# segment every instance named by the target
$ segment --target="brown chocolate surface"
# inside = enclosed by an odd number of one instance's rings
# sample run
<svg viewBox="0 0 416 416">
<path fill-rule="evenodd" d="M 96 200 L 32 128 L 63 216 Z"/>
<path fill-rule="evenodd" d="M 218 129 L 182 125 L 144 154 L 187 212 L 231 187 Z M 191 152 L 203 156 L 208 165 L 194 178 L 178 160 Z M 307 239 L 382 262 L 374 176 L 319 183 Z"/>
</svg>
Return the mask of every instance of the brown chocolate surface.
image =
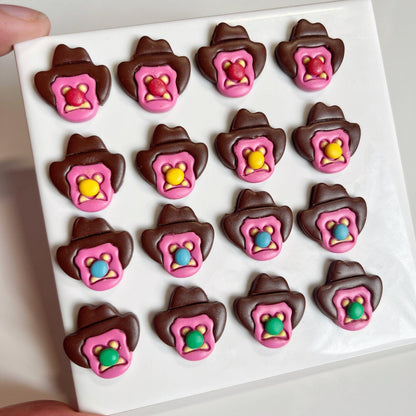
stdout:
<svg viewBox="0 0 416 416">
<path fill-rule="evenodd" d="M 64 342 L 64 349 L 68 357 L 76 364 L 86 368 L 90 367 L 87 357 L 82 352 L 82 348 L 85 342 L 88 338 L 100 335 L 113 329 L 118 329 L 122 331 L 126 334 L 129 350 L 133 351 L 138 343 L 140 330 L 139 326 L 139 322 L 136 316 L 132 313 L 120 314 L 116 308 L 109 304 L 96 305 L 86 305 L 81 307 L 78 313 L 78 317 L 77 328 L 75 332 L 65 337 Z"/>
<path fill-rule="evenodd" d="M 250 40 L 246 30 L 243 26 L 231 26 L 223 22 L 216 26 L 211 41 L 210 46 L 200 48 L 197 53 L 196 57 L 196 61 L 199 69 L 204 76 L 213 83 L 217 83 L 217 73 L 213 61 L 218 53 L 228 51 L 244 50 L 251 54 L 253 58 L 253 68 L 256 79 L 262 71 L 265 64 L 266 56 L 266 50 L 263 44 L 254 42 Z"/>
<path fill-rule="evenodd" d="M 155 186 L 157 181 L 153 167 L 153 163 L 159 155 L 166 154 L 174 154 L 182 152 L 188 152 L 194 159 L 194 169 L 195 179 L 200 176 L 205 168 L 208 157 L 208 149 L 206 145 L 202 143 L 196 143 L 191 141 L 188 134 L 184 128 L 180 126 L 170 128 L 163 124 L 159 124 L 154 131 L 149 149 L 137 153 L 136 162 L 136 166 L 140 174 L 151 184 Z"/>
<path fill-rule="evenodd" d="M 304 19 L 300 19 L 292 29 L 289 41 L 279 43 L 275 50 L 275 56 L 278 64 L 284 72 L 292 78 L 296 77 L 297 71 L 297 65 L 295 61 L 294 55 L 299 47 L 313 48 L 323 46 L 329 50 L 332 56 L 331 63 L 334 74 L 341 65 L 344 55 L 344 44 L 341 39 L 333 39 L 329 37 L 325 27 L 320 23 L 311 23 Z"/>
<path fill-rule="evenodd" d="M 303 315 L 305 307 L 305 298 L 301 293 L 290 290 L 286 280 L 280 276 L 272 277 L 264 273 L 256 276 L 252 284 L 247 297 L 241 297 L 236 299 L 234 303 L 234 311 L 237 317 L 240 321 L 250 332 L 254 332 L 255 324 L 252 316 L 252 312 L 259 304 L 267 305 L 271 305 L 284 302 L 291 308 L 292 312 L 291 322 L 294 329 L 297 326 Z"/>
<path fill-rule="evenodd" d="M 134 75 L 142 66 L 154 67 L 168 65 L 176 72 L 177 76 L 176 83 L 179 95 L 183 92 L 187 85 L 190 75 L 190 63 L 187 57 L 174 55 L 172 49 L 167 41 L 162 39 L 158 40 L 154 40 L 147 36 L 142 36 L 139 41 L 134 56 L 131 61 L 123 62 L 118 65 L 118 76 L 121 83 L 128 95 L 137 101 L 137 85 Z"/>
<path fill-rule="evenodd" d="M 114 154 L 109 152 L 101 139 L 97 136 L 84 137 L 78 134 L 73 134 L 69 140 L 65 159 L 57 162 L 53 162 L 50 166 L 49 172 L 51 180 L 60 193 L 71 200 L 70 189 L 70 185 L 65 177 L 72 167 L 77 166 L 88 165 L 102 163 L 111 170 L 111 183 L 114 193 L 118 191 L 123 181 L 125 170 L 125 162 L 122 154 Z"/>
<path fill-rule="evenodd" d="M 175 339 L 170 329 L 172 325 L 177 318 L 186 318 L 195 316 L 205 314 L 211 318 L 214 324 L 213 332 L 216 342 L 221 336 L 225 326 L 227 314 L 225 306 L 219 302 L 210 302 L 206 294 L 201 288 L 197 287 L 186 288 L 178 285 L 173 291 L 169 302 L 168 309 L 155 315 L 153 322 L 155 331 L 162 340 L 168 345 L 175 347 Z"/>
<path fill-rule="evenodd" d="M 227 167 L 231 169 L 235 169 L 237 165 L 237 160 L 233 150 L 234 145 L 241 139 L 247 139 L 260 137 L 264 136 L 273 143 L 273 155 L 275 164 L 280 160 L 285 150 L 286 136 L 283 130 L 279 128 L 275 129 L 270 127 L 267 117 L 262 112 L 252 113 L 245 109 L 240 109 L 233 119 L 229 133 L 222 133 L 218 135 L 215 141 L 215 145 L 218 156 Z"/>
<path fill-rule="evenodd" d="M 111 76 L 108 68 L 102 65 L 98 66 L 93 64 L 89 55 L 86 50 L 80 47 L 76 48 L 70 48 L 63 44 L 61 44 L 56 47 L 53 58 L 51 70 L 43 71 L 36 74 L 34 79 L 35 85 L 40 95 L 51 105 L 55 107 L 55 96 L 50 85 L 59 77 L 66 77 L 87 74 L 96 80 L 96 94 L 100 105 L 104 104 L 109 94 L 111 86 Z"/>
<path fill-rule="evenodd" d="M 270 216 L 274 216 L 281 224 L 281 230 L 282 240 L 286 241 L 290 233 L 293 223 L 293 215 L 291 209 L 286 206 L 277 206 L 268 192 L 256 192 L 248 189 L 244 189 L 239 193 L 235 210 L 233 213 L 224 215 L 222 222 L 222 227 L 228 238 L 244 251 L 245 247 L 245 241 L 244 237 L 240 231 L 240 227 L 246 218 L 260 218 Z"/>
<path fill-rule="evenodd" d="M 321 102 L 317 102 L 311 109 L 309 113 L 306 126 L 302 126 L 295 129 L 292 134 L 293 142 L 298 153 L 308 161 L 314 161 L 314 150 L 311 144 L 311 140 L 318 131 L 329 131 L 339 129 L 345 130 L 349 137 L 349 150 L 351 155 L 354 154 L 358 146 L 360 140 L 361 130 L 359 125 L 355 123 L 351 123 L 345 120 L 344 115 L 340 107 L 336 106 L 328 106 Z"/>
<path fill-rule="evenodd" d="M 116 232 L 103 218 L 87 218 L 79 217 L 74 220 L 71 239 L 68 245 L 59 247 L 56 254 L 58 263 L 63 270 L 72 278 L 80 280 L 81 278 L 79 271 L 74 261 L 79 250 L 86 248 L 92 248 L 105 243 L 110 243 L 119 249 L 119 260 L 124 270 L 129 263 L 133 252 L 133 241 L 131 235 L 125 231 L 120 231 Z"/>
<path fill-rule="evenodd" d="M 163 206 L 155 229 L 147 229 L 142 234 L 141 240 L 143 248 L 150 257 L 157 262 L 163 265 L 163 257 L 158 247 L 158 243 L 163 236 L 169 234 L 180 234 L 188 232 L 193 232 L 199 236 L 201 240 L 201 251 L 204 260 L 207 257 L 212 247 L 214 236 L 214 228 L 208 223 L 200 223 L 193 210 L 189 207 L 176 207 L 170 204 Z"/>
<path fill-rule="evenodd" d="M 321 233 L 316 224 L 320 214 L 324 212 L 330 212 L 345 208 L 348 208 L 356 214 L 356 225 L 360 233 L 366 221 L 367 213 L 367 208 L 365 200 L 360 197 L 350 197 L 344 187 L 338 184 L 334 185 L 329 185 L 321 183 L 312 187 L 309 209 L 299 211 L 297 218 L 298 225 L 307 236 L 318 242 L 321 242 Z"/>
<path fill-rule="evenodd" d="M 346 262 L 338 260 L 330 263 L 327 275 L 326 283 L 322 286 L 315 288 L 314 293 L 314 299 L 317 305 L 323 313 L 336 322 L 337 320 L 337 312 L 334 304 L 332 300 L 337 291 L 343 289 L 349 289 L 362 286 L 366 288 L 371 294 L 371 301 L 372 309 L 375 310 L 380 302 L 383 290 L 382 282 L 380 276 L 366 274 L 362 266 L 357 262 Z"/>
</svg>

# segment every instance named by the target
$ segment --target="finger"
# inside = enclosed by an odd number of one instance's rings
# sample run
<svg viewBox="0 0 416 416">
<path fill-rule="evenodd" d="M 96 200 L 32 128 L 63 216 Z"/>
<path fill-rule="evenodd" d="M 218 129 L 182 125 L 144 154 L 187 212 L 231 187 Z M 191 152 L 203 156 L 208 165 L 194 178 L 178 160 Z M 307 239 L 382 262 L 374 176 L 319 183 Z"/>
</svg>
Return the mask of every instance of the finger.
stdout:
<svg viewBox="0 0 416 416">
<path fill-rule="evenodd" d="M 55 401 L 50 401 L 45 400 L 41 401 L 37 401 L 24 403 L 7 407 L 0 410 L 0 416 L 94 416 L 93 414 L 87 413 L 80 413 L 76 412 L 66 404 Z"/>
<path fill-rule="evenodd" d="M 29 8 L 17 6 L 0 4 L 0 56 L 4 55 L 11 51 L 14 44 L 22 41 L 31 39 L 49 34 L 50 26 L 50 22 L 46 15 L 38 11 Z"/>
</svg>

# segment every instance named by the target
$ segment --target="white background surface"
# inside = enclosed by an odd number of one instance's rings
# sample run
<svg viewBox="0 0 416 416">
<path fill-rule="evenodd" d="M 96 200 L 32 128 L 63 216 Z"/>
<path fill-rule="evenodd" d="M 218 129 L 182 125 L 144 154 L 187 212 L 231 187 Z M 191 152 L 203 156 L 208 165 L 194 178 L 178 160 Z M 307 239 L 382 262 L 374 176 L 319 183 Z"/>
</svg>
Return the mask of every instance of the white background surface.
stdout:
<svg viewBox="0 0 416 416">
<path fill-rule="evenodd" d="M 63 335 L 48 257 L 48 250 L 45 238 L 25 122 L 15 68 L 11 57 L 0 59 L 0 124 L 1 138 L 0 181 L 1 261 L 4 287 L 0 299 L 1 327 L 9 341 L 1 346 L 2 356 L 8 357 L 0 363 L 0 404 L 46 397 L 73 402 L 68 364 L 60 346 Z M 172 406 L 176 413 L 184 415 L 196 412 L 202 415 L 221 409 L 229 414 L 273 413 L 287 411 L 291 414 L 308 413 L 318 408 L 321 414 L 348 414 L 351 410 L 351 398 L 358 404 L 352 406 L 360 412 L 378 410 L 382 415 L 394 407 L 399 414 L 410 414 L 415 400 L 411 392 L 414 386 L 413 376 L 416 354 L 413 348 L 406 351 L 396 351 L 390 354 L 326 367 L 317 374 L 305 373 L 203 396 L 196 399 L 177 402 Z M 375 2 L 375 10 L 406 177 L 408 184 L 415 175 L 415 167 L 411 162 L 414 149 L 411 124 L 415 107 L 411 100 L 415 92 L 414 84 L 406 85 L 406 73 L 412 80 L 412 69 L 415 65 L 415 58 L 405 48 L 412 48 L 410 18 L 412 10 L 409 2 Z M 44 10 L 51 17 L 54 34 L 73 32 L 241 11 L 252 10 L 253 6 L 248 2 L 240 1 L 238 5 L 211 2 L 203 7 L 191 2 L 164 2 L 163 6 L 135 4 L 133 8 L 130 2 L 117 1 L 117 7 L 108 1 L 98 10 L 81 2 L 71 2 L 71 10 L 63 3 L 57 9 L 52 2 L 25 2 L 24 4 Z M 167 414 L 172 404 L 136 412 L 131 414 Z M 286 2 L 257 1 L 256 8 L 263 9 L 291 4 Z M 414 219 L 416 210 L 415 191 L 408 185 Z"/>
<path fill-rule="evenodd" d="M 336 33 L 347 45 L 346 58 L 331 87 L 310 95 L 300 90 L 269 60 L 251 93 L 239 99 L 223 98 L 196 70 L 176 107 L 164 114 L 150 114 L 142 110 L 114 83 L 110 98 L 93 120 L 75 125 L 57 117 L 53 109 L 46 106 L 33 87 L 34 73 L 49 67 L 51 53 L 58 43 L 84 46 L 97 61 L 112 69 L 132 51 L 140 35 L 168 39 L 177 53 L 192 57 L 196 49 L 207 42 L 207 34 L 223 17 L 208 18 L 43 38 L 17 45 L 19 70 L 45 220 L 65 329 L 68 334 L 74 330 L 74 313 L 81 304 L 108 302 L 121 310 L 134 312 L 141 321 L 141 340 L 127 375 L 111 381 L 92 377 L 90 371 L 73 364 L 72 368 L 80 409 L 91 411 L 114 413 L 308 368 L 407 343 L 409 338 L 415 340 L 416 314 L 416 271 L 411 249 L 416 253 L 416 245 L 410 246 L 405 223 L 410 222 L 410 214 L 401 206 L 406 199 L 389 103 L 371 8 L 367 0 L 345 2 L 226 16 L 230 24 L 242 23 L 252 38 L 273 50 L 277 39 L 285 39 L 289 27 L 301 17 L 323 22 L 329 33 Z M 323 175 L 301 159 L 289 143 L 273 177 L 263 183 L 249 185 L 227 171 L 212 151 L 203 175 L 198 180 L 192 194 L 174 204 L 191 206 L 200 218 L 213 224 L 216 233 L 213 249 L 196 276 L 180 280 L 170 277 L 135 244 L 134 255 L 121 284 L 114 289 L 98 293 L 65 276 L 55 262 L 55 249 L 67 240 L 67 234 L 75 216 L 84 215 L 58 193 L 45 173 L 51 161 L 62 158 L 68 135 L 76 132 L 87 136 L 93 133 L 99 135 L 111 151 L 118 151 L 126 157 L 127 165 L 123 185 L 107 209 L 90 215 L 103 217 L 117 229 L 126 229 L 134 236 L 153 225 L 153 220 L 167 201 L 146 184 L 128 161 L 140 149 L 145 148 L 156 123 L 185 126 L 192 139 L 206 141 L 208 148 L 219 131 L 228 130 L 230 120 L 241 106 L 266 113 L 272 126 L 281 126 L 289 135 L 292 127 L 304 123 L 307 108 L 318 100 L 341 105 L 348 119 L 359 123 L 363 132 L 359 149 L 346 170 L 335 175 Z M 306 311 L 289 346 L 278 350 L 268 350 L 253 342 L 230 312 L 225 332 L 210 358 L 197 363 L 184 362 L 161 343 L 149 322 L 156 311 L 163 310 L 173 285 L 201 286 L 210 298 L 224 302 L 230 311 L 233 298 L 246 293 L 249 279 L 260 272 L 283 275 L 293 290 L 299 290 L 306 295 Z M 368 219 L 355 247 L 346 254 L 329 254 L 294 227 L 279 256 L 267 262 L 253 261 L 230 243 L 220 230 L 219 219 L 233 208 L 233 197 L 243 188 L 268 191 L 279 204 L 287 204 L 295 211 L 305 206 L 312 183 L 343 183 L 351 195 L 364 197 L 368 206 Z M 310 300 L 311 288 L 322 283 L 326 261 L 339 259 L 359 261 L 368 271 L 382 275 L 384 290 L 383 301 L 368 329 L 352 333 L 341 330 L 322 315 Z M 359 71 L 355 62 L 373 63 L 375 69 Z"/>
</svg>

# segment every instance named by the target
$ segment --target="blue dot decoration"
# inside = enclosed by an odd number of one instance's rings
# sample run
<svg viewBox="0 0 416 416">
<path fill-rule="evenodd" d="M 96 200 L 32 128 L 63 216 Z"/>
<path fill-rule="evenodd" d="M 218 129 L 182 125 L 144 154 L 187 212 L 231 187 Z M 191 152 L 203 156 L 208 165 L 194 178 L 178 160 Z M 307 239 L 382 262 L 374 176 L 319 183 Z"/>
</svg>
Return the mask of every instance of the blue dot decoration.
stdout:
<svg viewBox="0 0 416 416">
<path fill-rule="evenodd" d="M 349 234 L 349 231 L 347 226 L 343 224 L 338 224 L 334 226 L 332 232 L 333 237 L 340 241 L 341 241 L 347 238 Z"/>
<path fill-rule="evenodd" d="M 99 278 L 103 277 L 108 273 L 109 269 L 108 263 L 102 260 L 96 260 L 98 261 L 94 261 L 90 268 L 90 272 L 92 276 Z"/>
<path fill-rule="evenodd" d="M 183 266 L 187 265 L 190 261 L 191 259 L 191 255 L 188 249 L 184 248 L 179 248 L 179 249 L 175 251 L 174 257 L 175 261 L 178 265 Z"/>
<path fill-rule="evenodd" d="M 271 236 L 268 232 L 262 231 L 260 232 L 258 232 L 255 236 L 255 244 L 258 246 L 262 248 L 265 248 L 269 246 L 271 242 Z"/>
</svg>

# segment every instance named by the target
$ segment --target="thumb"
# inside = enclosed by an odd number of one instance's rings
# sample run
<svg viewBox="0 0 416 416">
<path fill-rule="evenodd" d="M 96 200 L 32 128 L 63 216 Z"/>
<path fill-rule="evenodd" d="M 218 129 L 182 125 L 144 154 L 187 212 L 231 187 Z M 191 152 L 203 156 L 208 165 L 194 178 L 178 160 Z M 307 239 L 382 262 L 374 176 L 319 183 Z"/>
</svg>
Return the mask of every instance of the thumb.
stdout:
<svg viewBox="0 0 416 416">
<path fill-rule="evenodd" d="M 0 409 L 0 416 L 95 416 L 92 414 L 88 413 L 80 413 L 76 412 L 65 404 L 56 401 L 42 400 L 40 401 L 36 401 L 19 404 Z"/>
<path fill-rule="evenodd" d="M 31 39 L 49 34 L 50 26 L 50 22 L 46 15 L 38 11 L 29 8 L 11 5 L 0 4 L 0 56 L 4 55 L 11 51 L 14 44 L 23 41 Z"/>
</svg>

